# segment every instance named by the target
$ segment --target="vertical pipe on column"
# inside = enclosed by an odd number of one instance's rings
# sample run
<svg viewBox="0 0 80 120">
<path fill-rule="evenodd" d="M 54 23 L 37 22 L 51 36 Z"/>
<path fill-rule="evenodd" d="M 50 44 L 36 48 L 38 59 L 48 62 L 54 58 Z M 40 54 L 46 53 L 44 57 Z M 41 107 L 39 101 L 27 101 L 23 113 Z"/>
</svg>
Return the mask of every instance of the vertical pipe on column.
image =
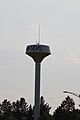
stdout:
<svg viewBox="0 0 80 120">
<path fill-rule="evenodd" d="M 38 120 L 38 119 L 40 116 L 40 63 L 35 63 L 35 100 L 34 113 L 34 120 Z"/>
</svg>

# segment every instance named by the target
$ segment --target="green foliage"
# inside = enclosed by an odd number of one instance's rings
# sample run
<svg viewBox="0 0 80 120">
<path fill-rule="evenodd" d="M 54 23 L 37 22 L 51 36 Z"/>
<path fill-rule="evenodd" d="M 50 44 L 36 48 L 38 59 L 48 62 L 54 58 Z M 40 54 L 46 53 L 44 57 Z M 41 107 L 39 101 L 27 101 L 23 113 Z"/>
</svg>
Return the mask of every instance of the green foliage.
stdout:
<svg viewBox="0 0 80 120">
<path fill-rule="evenodd" d="M 72 111 L 75 109 L 75 104 L 73 100 L 73 99 L 68 96 L 67 96 L 64 101 L 62 101 L 61 105 L 61 109 L 67 112 Z"/>
<path fill-rule="evenodd" d="M 52 116 L 50 113 L 51 108 L 48 103 L 45 102 L 44 97 L 41 97 L 40 102 L 40 116 L 39 120 L 80 120 L 80 110 L 76 109 L 75 108 L 75 104 L 73 99 L 68 96 L 64 99 L 66 100 L 63 100 L 60 106 L 58 107 L 57 108 L 53 114 Z M 0 120 L 34 120 L 34 107 L 33 107 L 30 105 L 28 105 L 24 98 L 20 98 L 20 100 L 15 101 L 17 102 L 9 103 L 11 102 L 6 99 L 0 104 Z"/>
<path fill-rule="evenodd" d="M 28 106 L 24 98 L 20 98 L 22 99 L 16 101 L 16 102 L 13 103 L 12 116 L 13 116 L 17 119 L 22 120 L 22 119 L 26 119 L 26 117 L 28 110 Z"/>
<path fill-rule="evenodd" d="M 51 108 L 48 103 L 45 103 L 45 101 L 43 97 L 41 95 L 40 108 L 40 120 L 50 120 L 51 118 L 50 112 L 49 114 Z"/>
<path fill-rule="evenodd" d="M 78 118 L 75 113 L 76 113 L 75 107 L 75 103 L 74 103 L 73 99 L 68 96 L 67 96 L 64 101 L 62 101 L 61 105 L 56 109 L 53 115 L 53 116 L 55 119 L 56 120 L 79 120 L 76 118 Z"/>
<path fill-rule="evenodd" d="M 33 120 L 34 118 L 33 119 L 34 112 L 32 106 L 30 104 L 27 114 L 27 118 L 26 116 L 27 120 Z"/>
</svg>

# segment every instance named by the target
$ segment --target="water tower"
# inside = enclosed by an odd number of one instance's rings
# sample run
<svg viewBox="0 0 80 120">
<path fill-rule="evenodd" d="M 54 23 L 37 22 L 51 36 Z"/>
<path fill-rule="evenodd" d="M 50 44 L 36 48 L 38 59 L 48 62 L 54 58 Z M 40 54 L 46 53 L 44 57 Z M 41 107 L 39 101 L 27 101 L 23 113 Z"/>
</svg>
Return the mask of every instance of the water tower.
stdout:
<svg viewBox="0 0 80 120">
<path fill-rule="evenodd" d="M 40 69 L 42 60 L 46 57 L 51 54 L 50 51 L 50 50 L 49 46 L 40 44 L 41 43 L 36 43 L 38 44 L 28 45 L 26 49 L 26 54 L 31 57 L 32 57 L 35 63 L 35 93 L 34 108 L 34 120 L 38 120 L 38 119 L 40 116 Z"/>
</svg>

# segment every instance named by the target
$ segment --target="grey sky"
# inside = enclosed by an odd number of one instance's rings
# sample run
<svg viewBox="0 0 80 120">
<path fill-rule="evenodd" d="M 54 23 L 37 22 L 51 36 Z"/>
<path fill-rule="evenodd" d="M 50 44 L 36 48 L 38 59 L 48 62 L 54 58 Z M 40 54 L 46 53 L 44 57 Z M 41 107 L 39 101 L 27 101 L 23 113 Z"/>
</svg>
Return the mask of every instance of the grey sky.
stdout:
<svg viewBox="0 0 80 120">
<path fill-rule="evenodd" d="M 51 51 L 52 55 L 45 59 L 42 64 L 41 86 L 41 95 L 43 95 L 48 103 L 54 108 L 59 105 L 62 100 L 67 96 L 62 93 L 64 89 L 65 90 L 68 90 L 73 92 L 80 93 L 80 72 L 79 74 L 80 68 L 80 1 L 78 0 L 25 0 L 0 0 L 0 100 L 7 98 L 12 101 L 17 99 L 21 97 L 25 97 L 28 101 L 28 103 L 32 103 L 33 105 L 34 81 L 34 64 L 32 60 L 27 56 L 24 54 L 26 45 L 29 44 L 35 43 L 37 39 L 37 29 L 35 25 L 36 24 L 41 26 L 41 43 L 49 44 L 51 48 Z M 78 98 L 74 97 L 77 103 L 79 101 Z"/>
</svg>

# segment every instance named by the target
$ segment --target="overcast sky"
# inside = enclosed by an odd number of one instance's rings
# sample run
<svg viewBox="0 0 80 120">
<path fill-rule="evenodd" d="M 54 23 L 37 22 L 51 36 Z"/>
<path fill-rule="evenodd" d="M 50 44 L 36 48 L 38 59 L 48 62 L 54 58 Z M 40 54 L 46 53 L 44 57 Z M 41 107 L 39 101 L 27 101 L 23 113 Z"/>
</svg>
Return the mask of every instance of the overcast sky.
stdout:
<svg viewBox="0 0 80 120">
<path fill-rule="evenodd" d="M 25 49 L 28 44 L 32 44 L 35 43 L 38 38 L 38 31 L 36 25 L 40 25 L 41 29 L 41 43 L 50 45 L 51 51 L 51 56 L 47 57 L 42 63 L 41 76 L 41 93 L 45 98 L 46 102 L 48 102 L 53 107 L 52 109 L 56 108 L 67 95 L 68 94 L 63 94 L 63 90 L 66 90 L 74 92 L 79 94 L 80 92 L 80 0 L 0 0 L 0 101 L 1 101 L 5 98 L 12 101 L 19 99 L 20 97 L 24 97 L 27 101 L 29 105 L 29 103 L 33 104 L 34 102 L 34 70 L 35 68 L 34 63 L 31 58 L 26 55 L 25 54 Z M 77 105 L 80 103 L 80 100 L 74 96 L 70 96 L 74 98 Z"/>
</svg>

